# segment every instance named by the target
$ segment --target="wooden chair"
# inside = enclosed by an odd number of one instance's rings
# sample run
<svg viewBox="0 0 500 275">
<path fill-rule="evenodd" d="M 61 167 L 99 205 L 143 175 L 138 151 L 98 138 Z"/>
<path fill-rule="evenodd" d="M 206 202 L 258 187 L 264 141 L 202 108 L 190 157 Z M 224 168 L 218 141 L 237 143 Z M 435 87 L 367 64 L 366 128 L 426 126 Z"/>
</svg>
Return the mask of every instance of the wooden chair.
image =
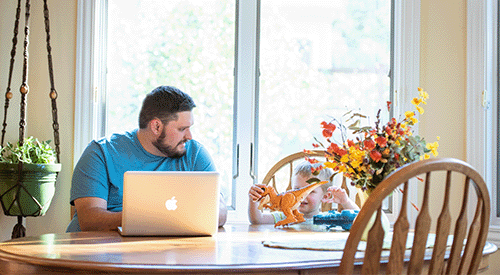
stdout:
<svg viewBox="0 0 500 275">
<path fill-rule="evenodd" d="M 401 211 L 393 229 L 393 235 L 389 258 L 385 265 L 385 271 L 389 274 L 401 274 L 406 266 L 407 274 L 420 274 L 424 264 L 424 256 L 429 259 L 431 251 L 426 245 L 431 222 L 429 203 L 431 193 L 436 200 L 436 194 L 443 194 L 443 205 L 437 221 L 436 236 L 429 267 L 429 274 L 440 274 L 444 271 L 448 274 L 473 274 L 477 272 L 488 233 L 490 210 L 490 200 L 486 184 L 480 175 L 468 164 L 460 160 L 449 158 L 434 158 L 406 165 L 390 175 L 372 192 L 360 211 L 351 229 L 345 248 L 339 270 L 339 274 L 352 274 L 355 263 L 355 255 L 363 232 L 374 212 L 377 211 L 377 218 L 368 235 L 367 248 L 363 255 L 370 255 L 363 259 L 361 270 L 362 274 L 378 274 L 382 271 L 380 258 L 383 240 L 383 232 L 380 223 L 381 204 L 384 198 L 391 194 L 400 184 L 404 185 Z M 410 257 L 405 259 L 406 241 L 409 230 L 409 222 L 407 216 L 408 188 L 409 184 L 424 184 L 423 200 L 415 222 L 414 239 Z M 453 206 L 450 193 L 451 189 L 451 174 L 465 178 L 464 185 L 456 184 L 452 187 L 460 191 L 461 200 L 455 204 L 462 204 Z M 450 232 L 451 220 L 450 209 L 460 209 L 455 223 L 454 232 Z M 442 177 L 444 182 L 434 179 L 431 187 L 431 173 L 436 177 L 437 171 L 444 171 Z M 476 210 L 469 227 L 467 219 L 468 209 Z M 477 201 L 468 201 L 475 199 L 469 193 L 469 187 L 471 182 L 477 196 Z M 451 250 L 447 251 L 447 241 L 448 235 L 454 235 Z M 432 193 L 431 189 L 444 185 L 445 190 Z M 421 174 L 424 180 L 409 180 Z M 463 250 L 463 243 L 467 233 L 466 244 Z M 445 261 L 445 254 L 450 254 Z"/>
<path fill-rule="evenodd" d="M 289 190 L 292 188 L 292 179 L 293 175 L 294 165 L 297 161 L 304 160 L 306 156 L 318 158 L 325 158 L 323 151 L 319 150 L 313 150 L 309 155 L 303 152 L 299 152 L 289 155 L 285 157 L 279 161 L 271 168 L 263 179 L 262 184 L 267 185 L 271 184 L 277 192 Z M 287 167 L 289 168 L 287 175 L 288 184 L 285 190 L 278 190 L 281 189 L 277 186 L 276 179 L 276 174 L 283 169 Z M 332 209 L 332 203 L 323 203 L 320 211 L 328 211 Z M 349 197 L 350 192 L 347 186 L 345 178 L 343 178 L 341 186 L 346 192 Z M 343 209 L 338 209 L 339 212 Z"/>
</svg>

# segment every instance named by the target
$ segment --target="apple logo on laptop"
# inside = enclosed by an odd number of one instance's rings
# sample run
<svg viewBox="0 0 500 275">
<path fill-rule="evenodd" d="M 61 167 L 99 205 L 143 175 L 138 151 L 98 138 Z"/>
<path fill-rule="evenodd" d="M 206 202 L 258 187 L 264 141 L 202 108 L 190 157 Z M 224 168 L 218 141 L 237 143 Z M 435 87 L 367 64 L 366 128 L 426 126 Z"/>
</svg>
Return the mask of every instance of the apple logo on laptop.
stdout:
<svg viewBox="0 0 500 275">
<path fill-rule="evenodd" d="M 175 196 L 173 196 L 173 197 L 165 202 L 165 207 L 166 205 L 167 210 L 176 210 L 177 208 L 177 199 L 176 201 Z"/>
</svg>

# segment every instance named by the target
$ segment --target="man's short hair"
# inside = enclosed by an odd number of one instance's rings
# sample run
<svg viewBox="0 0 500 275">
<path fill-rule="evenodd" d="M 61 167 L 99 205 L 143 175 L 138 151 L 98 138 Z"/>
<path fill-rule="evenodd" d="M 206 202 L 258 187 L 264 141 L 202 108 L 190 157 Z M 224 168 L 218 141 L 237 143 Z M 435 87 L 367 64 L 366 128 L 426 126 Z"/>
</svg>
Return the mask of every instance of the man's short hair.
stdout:
<svg viewBox="0 0 500 275">
<path fill-rule="evenodd" d="M 177 113 L 185 111 L 191 111 L 196 105 L 190 96 L 177 88 L 172 86 L 159 86 L 146 95 L 145 100 L 144 98 L 139 116 L 139 127 L 142 129 L 146 128 L 150 121 L 156 118 L 160 119 L 165 124 L 172 120 L 176 120 L 178 117 Z"/>
</svg>

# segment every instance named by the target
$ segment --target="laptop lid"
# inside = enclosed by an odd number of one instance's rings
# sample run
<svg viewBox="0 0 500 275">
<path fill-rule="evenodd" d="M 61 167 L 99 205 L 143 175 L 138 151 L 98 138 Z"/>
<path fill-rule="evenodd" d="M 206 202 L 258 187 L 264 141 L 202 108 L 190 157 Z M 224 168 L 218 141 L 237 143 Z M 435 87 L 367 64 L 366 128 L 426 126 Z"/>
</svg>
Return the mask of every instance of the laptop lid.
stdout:
<svg viewBox="0 0 500 275">
<path fill-rule="evenodd" d="M 122 225 L 119 230 L 123 236 L 151 236 L 155 235 L 168 236 L 214 235 L 218 228 L 219 200 L 220 187 L 219 180 L 219 174 L 215 172 L 187 171 L 129 171 L 124 174 Z"/>
</svg>

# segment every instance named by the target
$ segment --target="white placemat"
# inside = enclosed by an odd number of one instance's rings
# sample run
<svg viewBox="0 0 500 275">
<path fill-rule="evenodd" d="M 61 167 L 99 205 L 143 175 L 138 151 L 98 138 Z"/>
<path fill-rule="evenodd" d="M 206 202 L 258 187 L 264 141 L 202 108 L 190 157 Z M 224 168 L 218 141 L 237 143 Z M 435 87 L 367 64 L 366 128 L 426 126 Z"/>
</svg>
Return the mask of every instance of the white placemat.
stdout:
<svg viewBox="0 0 500 275">
<path fill-rule="evenodd" d="M 262 241 L 262 244 L 267 247 L 289 249 L 305 249 L 312 250 L 335 251 L 343 251 L 347 240 L 348 234 L 338 234 L 333 232 L 328 234 L 309 234 L 302 236 L 294 236 L 279 238 L 275 238 L 272 240 L 266 240 Z M 389 232 L 384 239 L 383 248 L 385 250 L 390 250 L 392 238 L 392 232 Z M 428 234 L 426 247 L 431 249 L 434 245 L 436 234 Z M 407 236 L 406 248 L 411 249 L 413 242 L 414 235 L 411 231 Z M 366 241 L 360 241 L 358 248 L 359 251 L 366 251 Z M 453 240 L 453 235 L 449 235 L 447 241 L 447 246 L 451 247 Z"/>
</svg>

